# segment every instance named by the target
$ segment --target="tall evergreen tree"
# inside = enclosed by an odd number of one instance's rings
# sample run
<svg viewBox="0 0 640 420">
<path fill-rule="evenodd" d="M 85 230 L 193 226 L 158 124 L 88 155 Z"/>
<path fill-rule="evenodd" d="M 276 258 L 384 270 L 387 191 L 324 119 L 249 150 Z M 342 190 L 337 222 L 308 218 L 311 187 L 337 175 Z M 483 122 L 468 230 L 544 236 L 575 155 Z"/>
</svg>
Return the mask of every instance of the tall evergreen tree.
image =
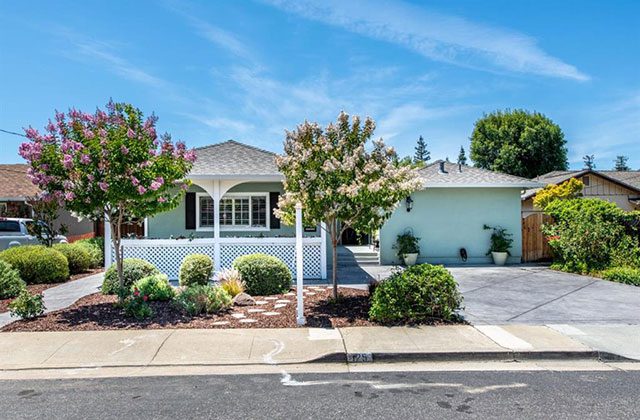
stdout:
<svg viewBox="0 0 640 420">
<path fill-rule="evenodd" d="M 464 147 L 462 146 L 461 145 L 458 157 L 457 163 L 462 165 L 466 165 L 467 161 L 466 153 Z"/>
<path fill-rule="evenodd" d="M 427 163 L 430 159 L 430 153 L 427 148 L 427 144 L 422 135 L 420 135 L 415 148 L 414 163 L 423 163 L 421 162 Z"/>
<path fill-rule="evenodd" d="M 592 154 L 590 155 L 586 155 L 583 157 L 584 165 L 585 169 L 592 170 L 596 168 L 595 160 L 595 156 Z"/>
<path fill-rule="evenodd" d="M 617 171 L 630 171 L 630 167 L 627 164 L 629 158 L 627 157 L 629 156 L 620 155 L 616 156 L 614 169 Z"/>
</svg>

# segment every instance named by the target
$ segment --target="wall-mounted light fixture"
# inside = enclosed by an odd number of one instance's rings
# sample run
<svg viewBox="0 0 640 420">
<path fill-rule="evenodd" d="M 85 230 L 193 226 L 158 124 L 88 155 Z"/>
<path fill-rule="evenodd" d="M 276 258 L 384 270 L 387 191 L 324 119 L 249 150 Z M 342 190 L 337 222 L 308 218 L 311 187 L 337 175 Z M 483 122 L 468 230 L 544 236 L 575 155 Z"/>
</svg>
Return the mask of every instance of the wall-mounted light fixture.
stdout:
<svg viewBox="0 0 640 420">
<path fill-rule="evenodd" d="M 412 200 L 411 196 L 408 196 L 405 201 L 406 207 L 407 212 L 410 212 L 412 210 L 413 206 L 413 198 Z"/>
</svg>

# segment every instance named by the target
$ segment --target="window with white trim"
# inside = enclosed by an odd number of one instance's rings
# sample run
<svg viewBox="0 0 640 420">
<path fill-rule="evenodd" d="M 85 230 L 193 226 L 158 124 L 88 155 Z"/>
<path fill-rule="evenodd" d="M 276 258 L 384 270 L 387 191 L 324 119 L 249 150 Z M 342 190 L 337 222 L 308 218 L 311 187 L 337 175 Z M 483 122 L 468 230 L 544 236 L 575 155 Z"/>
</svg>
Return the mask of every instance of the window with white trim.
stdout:
<svg viewBox="0 0 640 420">
<path fill-rule="evenodd" d="M 267 194 L 226 194 L 220 201 L 220 208 L 219 221 L 221 230 L 248 229 L 268 229 L 267 204 Z M 202 193 L 197 199 L 198 207 L 197 211 L 198 217 L 198 229 L 203 230 L 209 230 L 213 228 L 214 224 L 214 207 L 212 197 Z"/>
<path fill-rule="evenodd" d="M 214 208 L 213 199 L 208 196 L 199 196 L 199 227 L 204 228 L 211 228 L 215 225 Z"/>
</svg>

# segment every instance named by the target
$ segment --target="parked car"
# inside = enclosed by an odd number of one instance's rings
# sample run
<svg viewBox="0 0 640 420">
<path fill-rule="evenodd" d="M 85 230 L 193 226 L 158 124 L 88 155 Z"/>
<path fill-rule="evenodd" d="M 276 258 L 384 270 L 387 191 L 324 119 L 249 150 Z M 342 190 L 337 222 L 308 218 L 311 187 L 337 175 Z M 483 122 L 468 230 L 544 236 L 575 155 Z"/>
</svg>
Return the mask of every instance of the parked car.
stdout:
<svg viewBox="0 0 640 420">
<path fill-rule="evenodd" d="M 27 245 L 35 245 L 39 244 L 38 238 L 35 236 L 30 234 L 30 225 L 34 223 L 44 223 L 42 222 L 36 222 L 31 219 L 21 218 L 0 218 L 0 251 L 14 246 Z M 65 236 L 59 235 L 54 238 L 54 243 L 66 243 L 67 239 Z"/>
</svg>

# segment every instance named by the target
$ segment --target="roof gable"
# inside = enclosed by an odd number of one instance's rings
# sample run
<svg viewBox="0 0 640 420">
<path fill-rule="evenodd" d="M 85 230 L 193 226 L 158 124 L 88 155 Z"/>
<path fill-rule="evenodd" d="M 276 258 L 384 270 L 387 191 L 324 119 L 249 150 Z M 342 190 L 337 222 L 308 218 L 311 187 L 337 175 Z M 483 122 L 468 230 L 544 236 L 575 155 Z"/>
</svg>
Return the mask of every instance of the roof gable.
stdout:
<svg viewBox="0 0 640 420">
<path fill-rule="evenodd" d="M 229 140 L 224 142 L 194 149 L 197 157 L 189 176 L 279 176 L 281 175 L 277 168 L 275 161 L 276 154 L 272 152 L 268 151 L 232 140 Z"/>
</svg>

